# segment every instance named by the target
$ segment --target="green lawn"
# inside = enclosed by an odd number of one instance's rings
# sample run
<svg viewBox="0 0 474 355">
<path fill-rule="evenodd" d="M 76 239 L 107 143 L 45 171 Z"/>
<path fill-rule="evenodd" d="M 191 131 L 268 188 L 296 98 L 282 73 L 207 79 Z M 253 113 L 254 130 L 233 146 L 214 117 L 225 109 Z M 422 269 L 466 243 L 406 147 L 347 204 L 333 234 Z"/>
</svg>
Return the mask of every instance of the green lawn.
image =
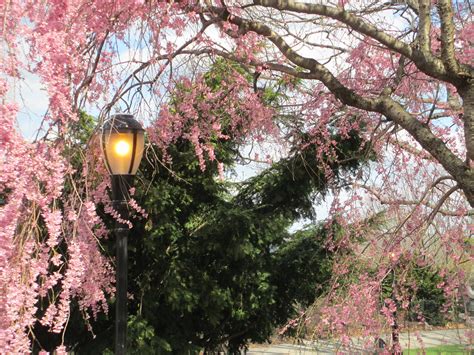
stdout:
<svg viewBox="0 0 474 355">
<path fill-rule="evenodd" d="M 439 346 L 425 349 L 425 354 L 430 355 L 435 355 L 456 354 L 469 354 L 474 353 L 474 351 L 472 350 L 467 350 L 465 346 L 459 345 L 441 345 L 443 346 Z M 412 349 L 408 350 L 404 350 L 403 353 L 404 355 L 407 354 L 415 355 L 416 354 L 421 354 L 423 353 L 421 349 Z"/>
</svg>

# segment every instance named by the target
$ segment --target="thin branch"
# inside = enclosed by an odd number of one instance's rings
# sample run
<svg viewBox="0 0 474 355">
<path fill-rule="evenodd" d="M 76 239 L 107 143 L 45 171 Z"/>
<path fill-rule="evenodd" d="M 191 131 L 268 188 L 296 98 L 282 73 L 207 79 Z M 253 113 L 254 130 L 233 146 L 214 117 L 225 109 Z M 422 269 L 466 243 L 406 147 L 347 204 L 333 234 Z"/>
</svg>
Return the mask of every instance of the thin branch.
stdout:
<svg viewBox="0 0 474 355">
<path fill-rule="evenodd" d="M 433 210 L 430 214 L 428 218 L 427 222 L 429 225 L 436 215 L 440 210 L 445 201 L 446 201 L 451 194 L 460 189 L 458 185 L 456 185 L 446 192 L 438 202 L 436 206 L 435 206 Z"/>
</svg>

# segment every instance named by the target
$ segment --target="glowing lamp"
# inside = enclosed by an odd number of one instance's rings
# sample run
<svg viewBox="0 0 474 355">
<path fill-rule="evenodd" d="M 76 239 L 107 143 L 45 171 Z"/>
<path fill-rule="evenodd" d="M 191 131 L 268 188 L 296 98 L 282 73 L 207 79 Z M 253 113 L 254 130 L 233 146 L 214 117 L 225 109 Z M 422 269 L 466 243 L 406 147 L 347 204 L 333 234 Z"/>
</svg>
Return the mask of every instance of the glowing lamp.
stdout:
<svg viewBox="0 0 474 355">
<path fill-rule="evenodd" d="M 144 145 L 144 130 L 139 122 L 134 119 L 133 115 L 125 114 L 117 114 L 110 117 L 102 126 L 101 143 L 105 163 L 108 170 L 111 175 L 135 175 L 137 171 L 143 155 Z"/>
</svg>

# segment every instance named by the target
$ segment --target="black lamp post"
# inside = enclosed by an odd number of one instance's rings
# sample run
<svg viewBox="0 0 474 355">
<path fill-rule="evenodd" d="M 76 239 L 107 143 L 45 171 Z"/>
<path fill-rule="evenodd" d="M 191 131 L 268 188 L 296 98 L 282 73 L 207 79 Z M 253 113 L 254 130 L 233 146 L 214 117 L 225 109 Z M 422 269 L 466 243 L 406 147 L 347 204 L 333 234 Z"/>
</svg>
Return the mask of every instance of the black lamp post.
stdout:
<svg viewBox="0 0 474 355">
<path fill-rule="evenodd" d="M 127 220 L 129 216 L 127 200 L 129 190 L 143 155 L 144 143 L 144 130 L 138 121 L 134 119 L 133 115 L 125 114 L 117 114 L 112 116 L 103 124 L 101 134 L 101 143 L 104 160 L 111 177 L 113 206 L 123 220 Z M 116 221 L 114 230 L 116 238 L 116 309 L 115 332 L 115 354 L 126 354 L 127 314 L 127 239 L 129 228 L 127 224 Z"/>
</svg>

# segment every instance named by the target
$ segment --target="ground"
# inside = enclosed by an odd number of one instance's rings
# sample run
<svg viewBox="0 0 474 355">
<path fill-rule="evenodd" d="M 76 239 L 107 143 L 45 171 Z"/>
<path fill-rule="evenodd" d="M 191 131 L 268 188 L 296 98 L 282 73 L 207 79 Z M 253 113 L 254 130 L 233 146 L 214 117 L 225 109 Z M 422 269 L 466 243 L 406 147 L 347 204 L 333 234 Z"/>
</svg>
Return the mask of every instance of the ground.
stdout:
<svg viewBox="0 0 474 355">
<path fill-rule="evenodd" d="M 420 331 L 419 336 L 422 340 L 427 354 L 474 354 L 473 347 L 469 347 L 468 332 L 473 332 L 473 329 L 463 329 L 455 329 Z M 290 355 L 297 354 L 333 354 L 339 351 L 352 354 L 363 353 L 362 349 L 358 345 L 359 341 L 356 337 L 352 339 L 353 346 L 349 349 L 345 350 L 341 349 L 341 344 L 329 341 L 322 341 L 312 342 L 306 341 L 302 344 L 292 344 L 286 343 L 275 345 L 252 345 L 247 353 L 248 355 L 267 354 L 286 354 Z M 420 344 L 415 333 L 404 333 L 399 336 L 403 349 L 410 349 L 410 352 L 404 352 L 404 354 L 414 354 L 421 353 L 420 349 Z"/>
</svg>

